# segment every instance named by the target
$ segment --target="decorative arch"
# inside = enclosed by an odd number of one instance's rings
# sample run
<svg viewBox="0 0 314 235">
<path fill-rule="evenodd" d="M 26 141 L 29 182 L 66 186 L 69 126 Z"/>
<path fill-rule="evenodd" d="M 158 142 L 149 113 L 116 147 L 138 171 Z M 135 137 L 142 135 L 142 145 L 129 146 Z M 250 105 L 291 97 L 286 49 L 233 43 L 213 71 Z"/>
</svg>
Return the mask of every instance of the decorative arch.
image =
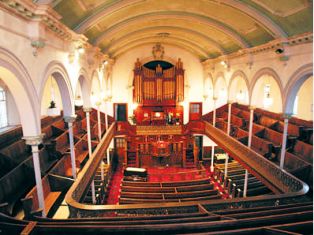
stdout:
<svg viewBox="0 0 314 235">
<path fill-rule="evenodd" d="M 279 76 L 272 68 L 266 67 L 257 71 L 253 77 L 253 78 L 249 87 L 249 91 L 250 97 L 249 96 L 250 103 L 252 100 L 253 90 L 256 84 L 256 83 L 260 77 L 264 75 L 268 75 L 272 77 L 273 77 L 277 84 L 280 90 L 280 94 L 283 99 L 283 88 L 280 77 Z"/>
<path fill-rule="evenodd" d="M 6 72 L 7 76 L 2 78 L 3 83 L 4 82 L 11 92 L 15 101 L 20 117 L 23 133 L 24 136 L 36 136 L 41 133 L 40 120 L 40 108 L 39 101 L 36 90 L 34 86 L 31 78 L 27 70 L 21 61 L 13 54 L 9 51 L 5 49 L 0 47 L 0 71 Z"/>
<path fill-rule="evenodd" d="M 219 107 L 227 103 L 227 96 L 228 98 L 227 90 L 228 88 L 226 80 L 223 72 L 219 72 L 218 74 L 217 72 L 216 78 L 213 85 L 214 85 L 213 90 L 214 88 L 213 96 L 216 97 L 217 97 L 216 106 L 217 107 Z M 224 93 L 219 92 L 221 88 L 220 86 L 223 86 L 224 92 Z M 223 93 L 223 97 L 222 95 Z"/>
<path fill-rule="evenodd" d="M 277 94 L 277 97 L 280 96 L 281 102 L 282 103 L 279 103 L 281 109 L 283 108 L 284 97 L 283 96 L 283 88 L 280 77 L 278 75 L 272 68 L 265 67 L 267 68 L 263 68 L 256 72 L 254 76 L 253 77 L 252 82 L 251 82 L 249 91 L 250 97 L 249 96 L 250 104 L 253 105 L 253 95 L 254 89 L 256 86 L 259 80 L 260 79 L 264 76 L 267 75 L 271 77 L 275 82 L 278 87 L 279 91 L 278 89 L 279 94 Z M 279 111 L 280 110 L 276 110 L 276 112 L 281 112 L 281 110 Z"/>
<path fill-rule="evenodd" d="M 91 79 L 87 79 L 89 78 L 87 71 L 83 68 L 81 68 L 79 72 L 78 82 L 80 83 L 81 88 L 82 92 L 83 106 L 86 107 L 90 107 L 92 106 L 90 98 L 91 92 Z"/>
<path fill-rule="evenodd" d="M 67 71 L 63 65 L 63 64 L 57 61 L 52 61 L 46 66 L 46 70 L 45 68 L 42 78 L 43 77 L 41 85 L 40 94 L 41 101 L 43 97 L 44 88 L 48 78 L 51 76 L 56 80 L 58 87 L 60 91 L 62 101 L 63 109 L 64 116 L 70 116 L 74 114 L 74 96 L 70 80 Z"/>
<path fill-rule="evenodd" d="M 249 92 L 249 83 L 248 78 L 244 72 L 240 70 L 238 70 L 234 72 L 231 77 L 230 81 L 228 85 L 228 99 L 229 99 L 233 98 L 231 96 L 230 98 L 232 85 L 235 80 L 237 77 L 241 77 L 243 80 L 245 84 L 246 88 L 248 94 L 247 95 L 249 100 L 250 95 Z M 250 103 L 250 100 L 247 101 Z"/>
<path fill-rule="evenodd" d="M 213 77 L 211 73 L 207 73 L 209 74 L 205 74 L 207 75 L 203 77 L 205 78 L 204 81 L 204 85 L 203 83 L 204 89 L 204 95 L 209 94 L 210 90 L 210 86 L 212 90 L 211 91 L 213 96 L 214 90 Z M 210 99 L 213 97 L 207 97 Z"/>
<path fill-rule="evenodd" d="M 284 95 L 285 99 L 283 108 L 283 112 L 286 113 L 293 113 L 293 109 L 296 96 L 300 88 L 305 81 L 311 76 L 313 76 L 313 64 L 311 63 L 302 66 L 295 71 L 290 78 L 289 77 L 288 83 L 285 88 Z"/>
</svg>

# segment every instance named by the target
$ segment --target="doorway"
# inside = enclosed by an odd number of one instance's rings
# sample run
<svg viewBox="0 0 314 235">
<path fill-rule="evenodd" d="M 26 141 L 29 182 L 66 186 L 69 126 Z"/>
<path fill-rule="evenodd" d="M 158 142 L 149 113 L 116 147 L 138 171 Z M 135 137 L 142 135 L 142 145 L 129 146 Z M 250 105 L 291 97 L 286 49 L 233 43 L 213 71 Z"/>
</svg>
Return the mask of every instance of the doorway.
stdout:
<svg viewBox="0 0 314 235">
<path fill-rule="evenodd" d="M 127 104 L 125 103 L 115 103 L 114 106 L 114 116 L 116 121 L 123 121 L 123 122 L 127 121 Z"/>
</svg>

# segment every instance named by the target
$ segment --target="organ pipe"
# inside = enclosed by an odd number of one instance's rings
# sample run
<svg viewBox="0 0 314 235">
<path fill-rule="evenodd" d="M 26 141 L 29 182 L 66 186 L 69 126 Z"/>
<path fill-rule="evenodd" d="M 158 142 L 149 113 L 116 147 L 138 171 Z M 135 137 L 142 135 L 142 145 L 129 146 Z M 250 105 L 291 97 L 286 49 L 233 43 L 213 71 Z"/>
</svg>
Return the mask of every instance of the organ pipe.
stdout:
<svg viewBox="0 0 314 235">
<path fill-rule="evenodd" d="M 184 74 L 183 65 L 180 59 L 176 63 L 173 67 L 163 70 L 163 68 L 158 64 L 155 70 L 150 69 L 142 66 L 138 59 L 135 64 L 134 73 L 134 101 L 138 103 L 145 103 L 145 100 L 155 101 L 159 103 L 165 101 L 169 101 L 180 102 L 184 100 Z"/>
</svg>

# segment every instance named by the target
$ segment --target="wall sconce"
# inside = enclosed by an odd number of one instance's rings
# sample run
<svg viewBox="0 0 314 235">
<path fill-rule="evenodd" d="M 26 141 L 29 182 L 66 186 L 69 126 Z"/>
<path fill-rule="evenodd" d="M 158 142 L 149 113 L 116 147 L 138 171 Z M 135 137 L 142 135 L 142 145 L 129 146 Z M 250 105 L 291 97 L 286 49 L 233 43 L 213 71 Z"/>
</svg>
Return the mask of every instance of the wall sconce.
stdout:
<svg viewBox="0 0 314 235">
<path fill-rule="evenodd" d="M 80 95 L 77 95 L 74 101 L 75 106 L 83 106 L 83 101 Z"/>
<path fill-rule="evenodd" d="M 105 59 L 102 63 L 103 66 L 106 66 L 108 63 L 107 59 L 106 61 Z"/>
<path fill-rule="evenodd" d="M 148 113 L 144 113 L 144 117 L 147 118 L 148 117 Z"/>
<path fill-rule="evenodd" d="M 83 54 L 85 50 L 83 46 L 78 46 L 77 50 L 79 54 Z"/>
<path fill-rule="evenodd" d="M 155 115 L 155 117 L 160 117 L 162 115 L 158 112 L 156 112 Z"/>
<path fill-rule="evenodd" d="M 245 96 L 244 91 L 243 93 L 241 89 L 237 94 L 236 97 L 237 100 L 239 101 L 243 101 L 244 99 L 244 94 Z"/>
<path fill-rule="evenodd" d="M 139 104 L 135 102 L 134 104 L 133 102 L 131 107 L 133 111 L 137 109 L 138 105 Z"/>
<path fill-rule="evenodd" d="M 265 98 L 264 99 L 264 108 L 269 108 L 273 103 L 273 98 L 270 97 L 270 93 L 267 93 Z"/>
</svg>

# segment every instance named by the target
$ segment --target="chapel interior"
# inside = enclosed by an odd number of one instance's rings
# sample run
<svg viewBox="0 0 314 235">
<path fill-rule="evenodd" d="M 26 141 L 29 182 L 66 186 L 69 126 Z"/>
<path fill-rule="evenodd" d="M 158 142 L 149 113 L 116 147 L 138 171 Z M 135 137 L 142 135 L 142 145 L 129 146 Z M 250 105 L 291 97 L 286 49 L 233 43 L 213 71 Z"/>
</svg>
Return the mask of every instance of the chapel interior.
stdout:
<svg viewBox="0 0 314 235">
<path fill-rule="evenodd" d="M 0 0 L 0 234 L 227 234 L 313 234 L 313 2 L 309 0 L 157 0 Z"/>
</svg>

